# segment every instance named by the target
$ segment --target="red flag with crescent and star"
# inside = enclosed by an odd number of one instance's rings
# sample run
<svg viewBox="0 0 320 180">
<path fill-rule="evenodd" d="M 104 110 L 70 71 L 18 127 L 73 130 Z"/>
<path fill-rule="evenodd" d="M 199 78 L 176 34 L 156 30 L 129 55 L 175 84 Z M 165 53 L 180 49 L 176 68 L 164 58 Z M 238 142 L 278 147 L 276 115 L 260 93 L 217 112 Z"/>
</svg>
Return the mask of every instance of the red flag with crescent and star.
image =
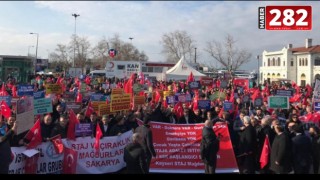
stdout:
<svg viewBox="0 0 320 180">
<path fill-rule="evenodd" d="M 77 161 L 78 157 L 78 153 L 77 151 L 70 148 L 67 148 L 67 146 L 64 150 L 63 168 L 63 171 L 62 169 L 63 174 L 75 174 L 76 172 Z"/>
<path fill-rule="evenodd" d="M 53 143 L 53 146 L 57 154 L 61 154 L 63 152 L 64 148 L 61 138 L 61 135 L 59 134 L 51 138 L 51 142 Z"/>
<path fill-rule="evenodd" d="M 26 139 L 30 141 L 28 145 L 27 144 L 27 149 L 33 149 L 37 147 L 38 145 L 42 143 L 41 128 L 40 124 L 40 120 L 38 119 L 34 125 L 29 131 L 26 135 L 25 138 Z"/>
</svg>

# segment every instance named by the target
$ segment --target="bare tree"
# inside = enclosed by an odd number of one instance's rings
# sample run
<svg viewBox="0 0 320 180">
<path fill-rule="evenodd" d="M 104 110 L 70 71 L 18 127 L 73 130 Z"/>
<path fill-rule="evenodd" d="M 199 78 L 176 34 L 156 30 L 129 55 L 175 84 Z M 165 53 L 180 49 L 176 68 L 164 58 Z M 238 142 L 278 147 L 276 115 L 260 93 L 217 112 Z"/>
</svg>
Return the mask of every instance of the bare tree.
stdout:
<svg viewBox="0 0 320 180">
<path fill-rule="evenodd" d="M 250 62 L 251 54 L 245 49 L 239 49 L 234 46 L 236 42 L 233 37 L 229 34 L 225 37 L 225 41 L 224 45 L 221 45 L 221 43 L 213 40 L 211 42 L 207 42 L 207 46 L 204 50 L 210 54 L 210 56 L 218 62 L 225 68 L 231 71 L 239 69 L 239 67 L 245 63 L 246 63 Z M 212 64 L 209 65 L 212 66 Z"/>
<path fill-rule="evenodd" d="M 104 37 L 103 37 L 92 50 L 91 52 L 93 56 L 92 61 L 92 62 L 96 68 L 99 68 L 104 67 L 106 62 L 109 58 L 108 54 L 109 48 L 110 50 L 109 44 L 106 38 Z"/>
<path fill-rule="evenodd" d="M 70 55 L 69 57 L 67 46 L 62 44 L 58 44 L 54 51 L 55 52 L 50 53 L 50 67 L 48 68 L 57 68 L 58 66 L 62 69 L 60 70 L 67 70 L 70 66 L 71 68 Z"/>
<path fill-rule="evenodd" d="M 75 67 L 81 67 L 82 69 L 82 71 L 87 64 L 90 63 L 89 55 L 90 51 L 90 43 L 87 39 L 86 37 L 79 37 L 73 34 L 70 42 L 69 45 L 69 54 L 74 53 L 74 49 L 75 51 L 75 55 L 74 59 L 75 63 Z"/>
<path fill-rule="evenodd" d="M 162 41 L 160 42 L 163 46 L 163 49 L 161 53 L 165 54 L 168 63 L 169 62 L 176 62 L 182 58 L 184 56 L 187 61 L 191 62 L 194 57 L 195 43 L 193 39 L 191 37 L 186 31 L 182 31 L 176 30 L 176 31 L 165 34 L 162 37 Z"/>
<path fill-rule="evenodd" d="M 98 43 L 93 49 L 92 51 L 93 55 L 93 60 L 95 64 L 98 63 L 98 64 L 102 63 L 102 65 L 105 65 L 106 61 L 112 60 L 133 61 L 146 61 L 149 59 L 148 58 L 143 51 L 141 52 L 134 46 L 130 43 L 125 43 L 124 41 L 120 40 L 120 35 L 116 34 L 111 38 L 107 40 L 104 38 L 100 41 Z M 114 49 L 117 51 L 117 55 L 113 58 L 108 55 L 109 48 L 110 49 Z"/>
</svg>

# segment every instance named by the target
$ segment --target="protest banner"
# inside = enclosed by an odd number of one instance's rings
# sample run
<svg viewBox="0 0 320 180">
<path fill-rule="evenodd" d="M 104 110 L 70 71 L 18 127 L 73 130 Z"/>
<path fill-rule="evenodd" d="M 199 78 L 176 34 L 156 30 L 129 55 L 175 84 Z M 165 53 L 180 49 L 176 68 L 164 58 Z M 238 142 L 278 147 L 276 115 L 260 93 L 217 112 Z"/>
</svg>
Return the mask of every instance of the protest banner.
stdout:
<svg viewBox="0 0 320 180">
<path fill-rule="evenodd" d="M 99 114 L 98 115 L 100 116 L 113 114 L 110 112 L 110 104 L 100 104 L 99 107 Z"/>
<path fill-rule="evenodd" d="M 213 78 L 211 77 L 201 77 L 200 80 L 202 86 L 212 86 L 213 82 Z"/>
<path fill-rule="evenodd" d="M 198 100 L 198 109 L 204 109 L 209 110 L 211 107 L 211 101 L 209 100 Z"/>
<path fill-rule="evenodd" d="M 45 114 L 53 112 L 52 101 L 51 99 L 47 98 L 43 98 L 39 99 L 34 99 L 34 115 Z"/>
<path fill-rule="evenodd" d="M 72 109 L 74 112 L 76 114 L 80 112 L 82 107 L 82 103 L 80 102 L 66 102 L 66 110 Z"/>
<path fill-rule="evenodd" d="M 62 89 L 60 85 L 56 84 L 47 84 L 46 87 L 46 95 L 51 94 L 62 94 Z"/>
<path fill-rule="evenodd" d="M 97 114 L 99 114 L 99 105 L 106 104 L 106 102 L 104 101 L 93 101 L 92 103 L 91 101 L 92 107 Z"/>
<path fill-rule="evenodd" d="M 276 89 L 275 96 L 284 96 L 293 97 L 294 94 L 292 90 L 286 90 Z"/>
<path fill-rule="evenodd" d="M 268 104 L 269 108 L 274 108 L 289 109 L 289 97 L 287 96 L 269 96 L 268 99 Z"/>
<path fill-rule="evenodd" d="M 34 99 L 38 99 L 45 98 L 45 91 L 37 91 L 39 92 L 35 92 L 33 93 Z"/>
<path fill-rule="evenodd" d="M 0 96 L 0 103 L 3 99 L 7 104 L 9 106 L 11 106 L 12 96 Z"/>
<path fill-rule="evenodd" d="M 33 96 L 34 92 L 34 85 L 18 85 L 18 96 Z"/>
<path fill-rule="evenodd" d="M 23 132 L 28 130 L 33 127 L 34 123 L 34 101 L 33 96 L 31 97 L 27 97 L 23 99 L 18 100 L 17 103 L 17 109 L 16 120 L 19 125 L 17 129 L 17 134 L 19 134 Z"/>
<path fill-rule="evenodd" d="M 125 110 L 129 110 L 130 108 L 130 102 L 131 96 L 132 95 L 124 93 L 126 94 L 118 95 L 120 94 L 113 95 L 112 93 L 111 98 L 111 107 L 110 111 L 112 112 Z"/>
</svg>

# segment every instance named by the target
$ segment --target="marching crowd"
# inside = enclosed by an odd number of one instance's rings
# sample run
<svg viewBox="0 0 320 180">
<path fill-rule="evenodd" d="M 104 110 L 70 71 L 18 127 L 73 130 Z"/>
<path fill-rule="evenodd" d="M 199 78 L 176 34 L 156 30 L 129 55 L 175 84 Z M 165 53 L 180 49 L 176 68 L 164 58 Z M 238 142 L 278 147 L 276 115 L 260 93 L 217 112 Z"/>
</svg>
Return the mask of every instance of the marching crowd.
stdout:
<svg viewBox="0 0 320 180">
<path fill-rule="evenodd" d="M 151 159 L 156 156 L 152 141 L 152 132 L 148 123 L 152 121 L 179 124 L 185 124 L 204 123 L 209 127 L 219 122 L 227 123 L 236 159 L 241 173 L 247 174 L 261 173 L 259 174 L 270 173 L 283 174 L 292 172 L 298 174 L 319 173 L 320 142 L 319 119 L 313 109 L 312 98 L 312 89 L 309 85 L 301 88 L 294 83 L 274 83 L 266 82 L 261 86 L 255 85 L 251 88 L 245 88 L 235 84 L 232 78 L 228 80 L 227 88 L 220 88 L 219 84 L 222 79 L 214 79 L 212 86 L 205 86 L 195 90 L 189 89 L 188 82 L 193 81 L 192 77 L 186 81 L 172 82 L 157 81 L 151 82 L 140 75 L 134 74 L 127 80 L 114 78 L 110 79 L 101 78 L 99 83 L 92 85 L 90 77 L 82 78 L 53 77 L 37 76 L 30 82 L 34 85 L 34 92 L 46 90 L 46 84 L 57 84 L 61 85 L 63 92 L 73 92 L 76 96 L 75 101 L 82 103 L 82 110 L 76 113 L 76 118 L 79 123 L 91 123 L 92 137 L 96 137 L 96 127 L 99 126 L 104 136 L 115 136 L 134 129 L 133 142 L 125 148 L 124 159 L 127 164 L 127 173 L 148 173 Z M 87 83 L 87 91 L 98 93 L 109 96 L 114 88 L 121 88 L 127 93 L 138 94 L 145 97 L 145 105 L 130 104 L 130 110 L 107 114 L 99 116 L 95 111 L 89 112 L 90 101 L 81 97 L 80 88 L 80 83 Z M 26 146 L 31 142 L 27 137 L 28 131 L 16 135 L 17 124 L 15 108 L 11 107 L 11 113 L 9 117 L 0 116 L 0 173 L 7 173 L 11 159 L 10 154 L 10 147 Z M 42 141 L 45 142 L 60 134 L 62 138 L 67 138 L 70 113 L 66 108 L 64 96 L 60 94 L 52 97 L 53 112 L 35 117 L 35 121 L 40 119 Z M 268 96 L 274 95 L 277 89 L 292 90 L 296 93 L 290 100 L 290 109 L 268 108 Z M 164 90 L 184 94 L 189 94 L 193 98 L 188 102 L 170 104 L 163 98 L 160 92 Z M 271 149 L 271 155 L 268 163 L 261 168 L 260 159 L 266 137 L 268 137 Z M 13 90 L 17 83 L 9 79 L 3 85 L 5 91 L 12 96 L 16 96 Z M 197 101 L 211 99 L 210 109 L 199 109 Z M 225 101 L 233 102 L 233 110 L 224 110 L 223 105 Z M 133 92 L 133 84 L 140 84 L 142 88 L 141 92 Z M 224 98 L 211 98 L 215 92 L 224 93 Z M 257 99 L 261 99 L 262 103 L 257 105 L 253 102 Z M 143 120 L 143 125 L 139 127 L 137 119 Z M 150 92 L 143 91 L 150 87 L 154 89 Z M 249 100 L 245 100 L 245 96 L 249 96 Z M 107 98 L 106 103 L 109 103 Z"/>
</svg>

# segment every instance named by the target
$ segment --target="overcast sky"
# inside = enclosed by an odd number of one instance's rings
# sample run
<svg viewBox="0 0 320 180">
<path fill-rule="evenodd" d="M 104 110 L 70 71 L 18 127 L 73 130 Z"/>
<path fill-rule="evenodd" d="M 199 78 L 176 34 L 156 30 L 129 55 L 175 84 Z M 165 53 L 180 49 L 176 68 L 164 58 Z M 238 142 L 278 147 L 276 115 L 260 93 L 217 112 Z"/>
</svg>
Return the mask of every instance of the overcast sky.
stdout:
<svg viewBox="0 0 320 180">
<path fill-rule="evenodd" d="M 250 70 L 257 69 L 257 63 L 256 56 L 265 50 L 270 51 L 279 50 L 291 43 L 296 47 L 304 46 L 306 38 L 313 38 L 313 44 L 320 44 L 320 2 L 310 2 L 300 1 L 283 2 L 262 1 L 256 2 L 244 1 L 240 2 L 232 1 L 223 2 L 215 1 L 171 1 L 167 2 L 163 1 L 67 1 L 24 1 L 16 2 L 0 1 L 0 55 L 27 55 L 29 48 L 31 53 L 35 54 L 36 46 L 36 36 L 28 34 L 32 32 L 39 33 L 38 57 L 47 58 L 49 53 L 54 51 L 57 44 L 68 44 L 71 36 L 74 32 L 74 18 L 71 14 L 76 13 L 81 15 L 77 18 L 77 35 L 88 38 L 92 47 L 104 36 L 108 39 L 118 33 L 124 42 L 130 42 L 129 37 L 133 37 L 132 42 L 140 51 L 144 51 L 151 61 L 157 62 L 164 61 L 165 57 L 161 53 L 162 47 L 160 43 L 162 35 L 177 30 L 186 31 L 196 42 L 197 52 L 200 56 L 198 62 L 212 60 L 204 50 L 206 42 L 213 40 L 222 42 L 228 33 L 235 37 L 237 47 L 246 49 L 252 53 L 252 61 L 240 68 Z M 313 12 L 313 27 L 311 31 L 270 31 L 258 29 L 258 7 L 268 5 L 311 5 Z"/>
</svg>

